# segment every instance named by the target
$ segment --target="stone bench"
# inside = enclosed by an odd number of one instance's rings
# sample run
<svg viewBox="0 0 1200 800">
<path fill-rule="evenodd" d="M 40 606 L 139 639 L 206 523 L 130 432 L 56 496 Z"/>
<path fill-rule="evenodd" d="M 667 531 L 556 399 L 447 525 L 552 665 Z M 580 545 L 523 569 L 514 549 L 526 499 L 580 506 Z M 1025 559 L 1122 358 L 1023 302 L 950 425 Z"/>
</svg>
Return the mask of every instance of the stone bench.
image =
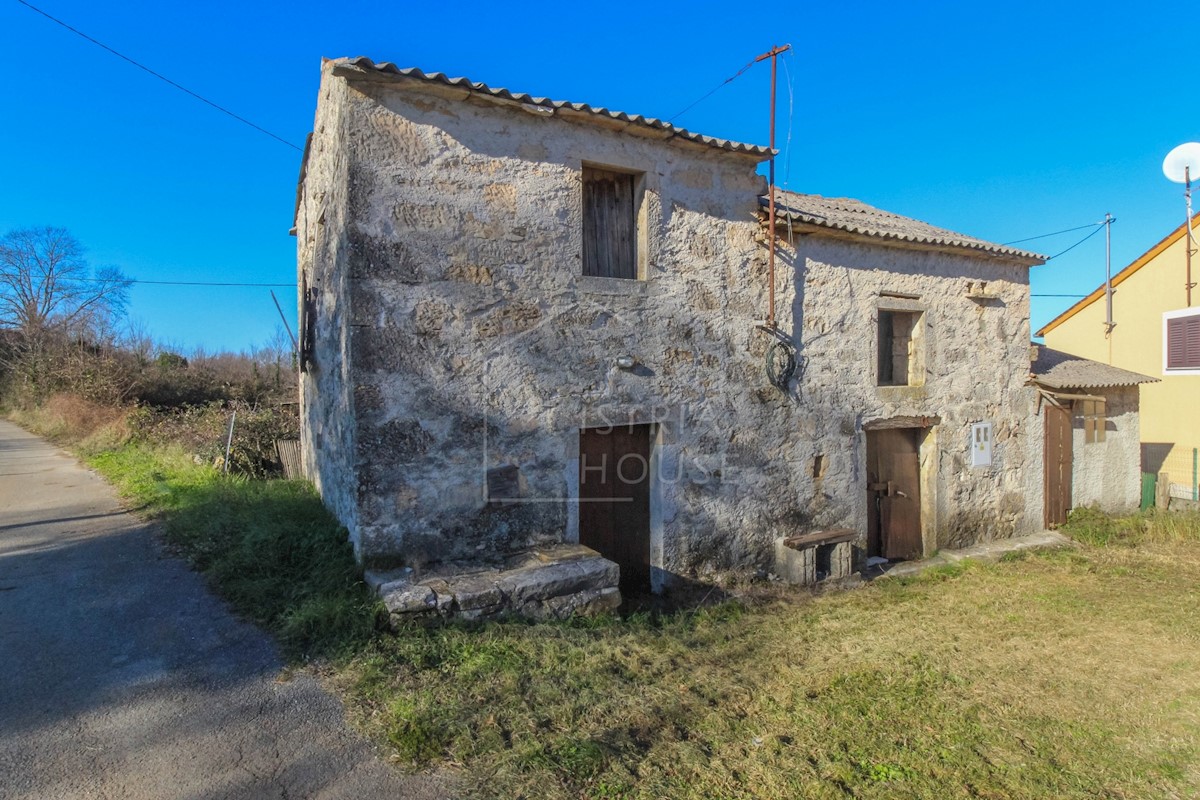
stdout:
<svg viewBox="0 0 1200 800">
<path fill-rule="evenodd" d="M 811 586 L 828 579 L 842 579 L 850 577 L 853 572 L 853 541 L 859 537 L 856 531 L 843 528 L 835 528 L 805 534 L 782 537 L 775 540 L 775 573 L 783 582 L 796 585 Z"/>
<path fill-rule="evenodd" d="M 483 619 L 513 614 L 538 619 L 560 619 L 576 614 L 595 614 L 616 609 L 621 602 L 618 565 L 581 545 L 564 544 L 538 548 L 512 557 L 501 567 L 478 567 L 464 566 L 436 568 L 418 577 L 409 569 L 381 573 L 368 571 L 364 578 L 382 599 L 393 622 L 426 620 L 438 618 Z"/>
</svg>

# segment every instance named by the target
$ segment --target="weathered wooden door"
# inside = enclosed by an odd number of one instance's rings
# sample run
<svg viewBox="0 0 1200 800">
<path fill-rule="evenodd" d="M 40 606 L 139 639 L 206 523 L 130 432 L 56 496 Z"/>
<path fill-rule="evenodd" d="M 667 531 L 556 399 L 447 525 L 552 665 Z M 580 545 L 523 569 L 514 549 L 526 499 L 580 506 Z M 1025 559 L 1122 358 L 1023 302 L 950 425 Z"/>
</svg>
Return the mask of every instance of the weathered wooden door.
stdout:
<svg viewBox="0 0 1200 800">
<path fill-rule="evenodd" d="M 867 431 L 867 471 L 869 506 L 868 535 L 868 553 L 891 559 L 914 559 L 923 556 L 921 521 L 919 439 L 920 430 L 915 427 Z"/>
<path fill-rule="evenodd" d="M 650 589 L 650 479 L 651 425 L 627 425 L 608 428 L 580 430 L 579 497 L 580 543 L 593 549 L 620 566 L 622 592 L 644 592 Z"/>
<path fill-rule="evenodd" d="M 1046 403 L 1044 407 L 1045 427 L 1044 450 L 1044 482 L 1045 524 L 1047 528 L 1056 527 L 1065 523 L 1072 504 L 1072 472 L 1073 466 L 1072 433 L 1072 412 L 1070 404 L 1062 406 Z"/>
</svg>

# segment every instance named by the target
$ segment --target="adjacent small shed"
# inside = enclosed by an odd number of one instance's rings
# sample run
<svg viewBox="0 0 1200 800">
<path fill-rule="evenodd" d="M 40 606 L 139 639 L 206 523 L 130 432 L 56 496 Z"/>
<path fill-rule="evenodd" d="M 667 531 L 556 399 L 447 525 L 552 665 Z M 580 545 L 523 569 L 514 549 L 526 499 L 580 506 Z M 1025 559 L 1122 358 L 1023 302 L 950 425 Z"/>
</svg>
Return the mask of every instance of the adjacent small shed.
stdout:
<svg viewBox="0 0 1200 800">
<path fill-rule="evenodd" d="M 1043 398 L 1038 411 L 1044 416 L 1044 475 L 1045 521 L 1047 527 L 1063 524 L 1072 507 L 1094 506 L 1109 512 L 1135 508 L 1140 501 L 1139 386 L 1159 379 L 1034 344 L 1036 358 L 1032 364 L 1033 380 Z"/>
</svg>

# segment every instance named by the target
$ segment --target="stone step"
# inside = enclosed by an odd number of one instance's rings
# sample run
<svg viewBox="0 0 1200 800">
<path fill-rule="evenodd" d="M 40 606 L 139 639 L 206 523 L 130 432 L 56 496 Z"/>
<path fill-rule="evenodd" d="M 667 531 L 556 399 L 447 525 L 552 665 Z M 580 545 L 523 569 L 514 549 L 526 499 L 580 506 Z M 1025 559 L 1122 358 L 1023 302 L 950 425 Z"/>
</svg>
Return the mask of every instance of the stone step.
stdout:
<svg viewBox="0 0 1200 800">
<path fill-rule="evenodd" d="M 367 573 L 364 578 L 382 599 L 394 622 L 410 619 L 447 618 L 481 619 L 513 614 L 536 618 L 563 618 L 576 614 L 595 614 L 616 609 L 621 603 L 618 565 L 585 546 L 567 544 L 534 549 L 508 559 L 504 568 L 448 567 L 440 571 L 436 568 L 418 577 L 411 569 Z"/>
</svg>

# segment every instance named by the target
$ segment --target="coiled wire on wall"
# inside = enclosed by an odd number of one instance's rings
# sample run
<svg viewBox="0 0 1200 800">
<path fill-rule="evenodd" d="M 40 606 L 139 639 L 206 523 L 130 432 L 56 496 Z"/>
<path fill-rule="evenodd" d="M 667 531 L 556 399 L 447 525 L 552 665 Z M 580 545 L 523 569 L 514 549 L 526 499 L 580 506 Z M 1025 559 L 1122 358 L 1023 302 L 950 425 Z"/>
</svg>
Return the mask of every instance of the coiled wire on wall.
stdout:
<svg viewBox="0 0 1200 800">
<path fill-rule="evenodd" d="M 765 371 L 770 382 L 779 389 L 786 391 L 790 381 L 797 369 L 797 363 L 794 351 L 790 344 L 784 341 L 775 341 L 767 350 L 765 358 Z"/>
</svg>

